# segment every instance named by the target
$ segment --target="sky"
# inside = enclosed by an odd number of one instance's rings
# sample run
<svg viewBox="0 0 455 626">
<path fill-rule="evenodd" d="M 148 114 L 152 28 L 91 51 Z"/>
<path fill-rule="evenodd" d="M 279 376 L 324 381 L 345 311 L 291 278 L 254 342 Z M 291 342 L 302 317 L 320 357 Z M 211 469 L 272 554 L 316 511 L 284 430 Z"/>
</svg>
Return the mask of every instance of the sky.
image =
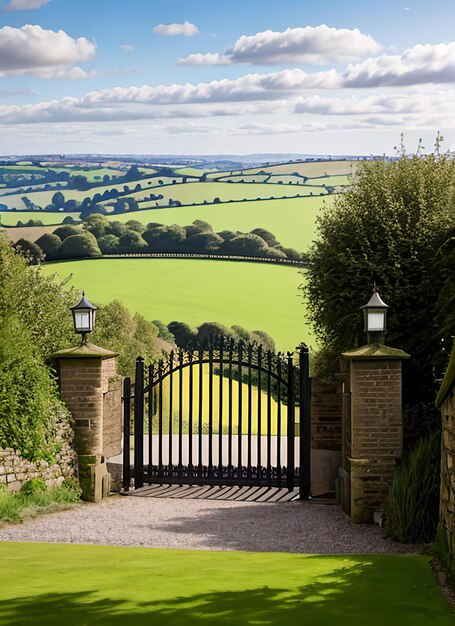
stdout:
<svg viewBox="0 0 455 626">
<path fill-rule="evenodd" d="M 415 151 L 420 137 L 426 150 L 431 151 L 438 131 L 443 134 L 445 148 L 455 150 L 455 0 L 279 0 L 232 0 L 225 2 L 205 0 L 0 0 L 0 155 L 58 153 L 159 154 L 234 154 L 267 153 L 329 154 L 394 154 L 402 133 L 408 151 Z"/>
</svg>

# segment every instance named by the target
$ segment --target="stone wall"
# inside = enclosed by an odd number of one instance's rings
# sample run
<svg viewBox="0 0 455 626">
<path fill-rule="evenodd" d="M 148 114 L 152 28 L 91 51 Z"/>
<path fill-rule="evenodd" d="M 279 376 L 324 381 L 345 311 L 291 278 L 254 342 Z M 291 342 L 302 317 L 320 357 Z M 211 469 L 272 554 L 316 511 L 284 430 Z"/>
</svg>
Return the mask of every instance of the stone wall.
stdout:
<svg viewBox="0 0 455 626">
<path fill-rule="evenodd" d="M 49 487 L 60 485 L 66 476 L 73 476 L 76 472 L 76 457 L 71 445 L 73 433 L 70 423 L 70 417 L 66 412 L 59 409 L 59 414 L 56 419 L 56 442 L 61 450 L 57 453 L 54 464 L 43 460 L 32 462 L 22 457 L 20 451 L 10 448 L 0 449 L 0 485 L 5 485 L 9 491 L 18 491 L 23 483 L 33 478 L 42 478 Z"/>
</svg>

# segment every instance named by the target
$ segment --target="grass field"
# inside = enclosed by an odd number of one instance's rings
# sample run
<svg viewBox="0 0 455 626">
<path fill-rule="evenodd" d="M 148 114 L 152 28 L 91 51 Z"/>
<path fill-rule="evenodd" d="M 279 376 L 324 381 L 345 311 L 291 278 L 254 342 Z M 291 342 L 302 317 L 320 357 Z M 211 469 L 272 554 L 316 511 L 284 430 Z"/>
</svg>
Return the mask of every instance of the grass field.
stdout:
<svg viewBox="0 0 455 626">
<path fill-rule="evenodd" d="M 314 238 L 316 217 L 325 204 L 329 205 L 333 200 L 333 196 L 321 197 L 247 202 L 189 207 L 176 207 L 139 211 L 112 216 L 112 219 L 124 222 L 131 219 L 138 220 L 145 224 L 152 222 L 167 224 L 187 225 L 198 219 L 204 220 L 211 224 L 215 231 L 228 230 L 247 232 L 259 227 L 267 229 L 273 233 L 283 245 L 302 251 L 307 250 Z"/>
<path fill-rule="evenodd" d="M 291 350 L 302 341 L 315 345 L 305 321 L 305 310 L 297 288 L 303 279 L 296 268 L 252 263 L 180 259 L 101 259 L 53 263 L 43 266 L 43 272 L 47 275 L 55 273 L 65 277 L 72 275 L 70 284 L 86 292 L 91 301 L 101 305 L 117 298 L 133 312 L 138 311 L 150 320 L 159 319 L 166 323 L 176 320 L 195 325 L 208 321 L 216 321 L 228 326 L 238 324 L 250 330 L 264 330 L 274 337 L 278 350 Z"/>
<path fill-rule="evenodd" d="M 124 183 L 110 183 L 84 191 L 80 191 L 73 189 L 60 189 L 66 200 L 73 199 L 81 202 L 85 197 L 92 197 L 97 193 L 101 194 L 107 190 L 116 189 L 122 192 L 126 184 L 132 192 L 136 185 L 140 184 L 143 189 L 142 194 L 145 195 L 144 191 L 159 185 L 157 180 L 163 180 L 166 184 L 166 180 L 161 177 L 156 178 L 146 178 L 141 180 Z M 47 205 L 51 203 L 52 198 L 56 191 L 55 189 L 27 193 L 21 192 L 10 195 L 2 195 L 0 198 L 0 203 L 6 204 L 9 208 L 26 209 L 22 199 L 25 196 L 33 203 L 43 208 Z M 177 178 L 176 181 L 182 181 Z M 173 180 L 169 179 L 170 183 Z"/>
<path fill-rule="evenodd" d="M 10 626 L 95 626 L 188 626 L 204 624 L 208 626 L 244 626 L 248 625 L 289 626 L 304 624 L 322 626 L 381 626 L 398 624 L 402 626 L 450 626 L 454 618 L 441 594 L 425 556 L 342 555 L 328 556 L 275 553 L 223 552 L 28 543 L 2 543 L 0 547 L 0 556 L 5 573 L 0 590 L 0 623 Z"/>
<path fill-rule="evenodd" d="M 79 213 L 65 212 L 53 212 L 55 213 L 40 211 L 14 211 L 8 212 L 0 212 L 0 225 L 15 226 L 19 220 L 24 224 L 31 219 L 41 221 L 44 225 L 61 224 L 64 219 L 69 216 L 76 220 L 78 219 Z"/>
<path fill-rule="evenodd" d="M 252 169 L 244 169 L 243 173 L 248 174 L 252 174 L 260 172 L 267 172 L 273 174 L 290 174 L 297 173 L 311 178 L 328 175 L 350 174 L 355 168 L 357 161 L 323 161 L 299 163 L 287 163 L 270 166 L 264 166 Z"/>
<path fill-rule="evenodd" d="M 3 231 L 10 240 L 14 242 L 22 238 L 32 242 L 34 242 L 41 237 L 44 233 L 51 233 L 55 230 L 56 226 L 53 225 L 49 226 L 28 227 L 8 228 Z M 1 222 L 0 224 L 0 230 L 2 229 Z"/>
<path fill-rule="evenodd" d="M 213 203 L 214 198 L 218 197 L 222 201 L 264 198 L 266 199 L 273 198 L 292 197 L 298 194 L 305 195 L 312 193 L 316 196 L 327 193 L 324 189 L 319 187 L 301 186 L 272 184 L 258 183 L 239 183 L 207 182 L 203 183 L 195 182 L 190 184 L 165 186 L 159 191 L 165 197 L 161 200 L 141 203 L 141 207 L 156 206 L 156 201 L 160 206 L 168 205 L 170 199 L 177 200 L 185 204 L 201 204 L 205 201 L 209 203 Z M 139 200 L 146 194 L 142 191 L 129 195 Z"/>
</svg>

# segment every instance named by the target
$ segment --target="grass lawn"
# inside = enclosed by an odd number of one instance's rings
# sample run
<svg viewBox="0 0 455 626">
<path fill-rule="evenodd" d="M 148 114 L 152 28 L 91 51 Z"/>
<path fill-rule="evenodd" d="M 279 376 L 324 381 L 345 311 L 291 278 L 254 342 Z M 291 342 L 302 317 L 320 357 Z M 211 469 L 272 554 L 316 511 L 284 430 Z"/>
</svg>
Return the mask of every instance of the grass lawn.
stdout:
<svg viewBox="0 0 455 626">
<path fill-rule="evenodd" d="M 95 626 L 183 626 L 196 624 L 241 626 L 254 624 L 291 626 L 303 624 L 322 626 L 448 626 L 453 624 L 453 617 L 437 586 L 426 556 L 327 556 L 272 553 L 219 552 L 44 544 L 2 543 L 0 547 L 0 559 L 5 573 L 0 590 L 0 624 L 12 626 Z"/>
<path fill-rule="evenodd" d="M 297 288 L 303 279 L 295 267 L 238 262 L 180 259 L 138 259 L 131 258 L 72 261 L 45 264 L 42 271 L 46 274 L 58 273 L 62 277 L 72 275 L 70 284 L 85 290 L 90 300 L 97 304 L 105 304 L 114 299 L 118 299 L 133 312 L 139 312 L 150 320 L 159 319 L 166 323 L 176 320 L 195 325 L 208 321 L 216 321 L 229 326 L 238 324 L 250 330 L 264 330 L 274 337 L 278 350 L 293 349 L 300 342 L 312 343 L 311 335 L 305 323 L 305 310 Z"/>
<path fill-rule="evenodd" d="M 112 219 L 125 222 L 131 219 L 138 220 L 145 224 L 152 222 L 164 224 L 175 224 L 186 225 L 191 223 L 196 219 L 204 220 L 210 223 L 215 231 L 230 230 L 248 232 L 259 227 L 264 228 L 272 232 L 283 245 L 302 251 L 306 251 L 314 238 L 316 217 L 324 205 L 332 202 L 333 196 L 319 197 L 307 198 L 245 202 L 191 207 L 175 207 L 144 211 L 128 212 L 124 214 L 112 216 Z"/>
</svg>

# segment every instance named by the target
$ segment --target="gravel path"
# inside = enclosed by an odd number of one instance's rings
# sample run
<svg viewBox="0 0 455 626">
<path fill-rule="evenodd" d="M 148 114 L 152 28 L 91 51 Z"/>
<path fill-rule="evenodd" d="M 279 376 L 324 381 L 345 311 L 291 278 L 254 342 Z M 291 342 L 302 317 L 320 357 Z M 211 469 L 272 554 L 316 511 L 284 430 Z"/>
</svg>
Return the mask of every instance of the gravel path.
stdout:
<svg viewBox="0 0 455 626">
<path fill-rule="evenodd" d="M 404 546 L 385 539 L 381 529 L 376 526 L 353 524 L 337 505 L 327 505 L 310 502 L 267 503 L 223 501 L 216 500 L 124 497 L 116 496 L 97 504 L 83 504 L 66 511 L 40 517 L 22 524 L 0 528 L 0 541 L 72 543 L 208 550 L 268 551 L 325 554 L 348 553 L 415 553 L 421 551 L 415 546 Z"/>
</svg>

